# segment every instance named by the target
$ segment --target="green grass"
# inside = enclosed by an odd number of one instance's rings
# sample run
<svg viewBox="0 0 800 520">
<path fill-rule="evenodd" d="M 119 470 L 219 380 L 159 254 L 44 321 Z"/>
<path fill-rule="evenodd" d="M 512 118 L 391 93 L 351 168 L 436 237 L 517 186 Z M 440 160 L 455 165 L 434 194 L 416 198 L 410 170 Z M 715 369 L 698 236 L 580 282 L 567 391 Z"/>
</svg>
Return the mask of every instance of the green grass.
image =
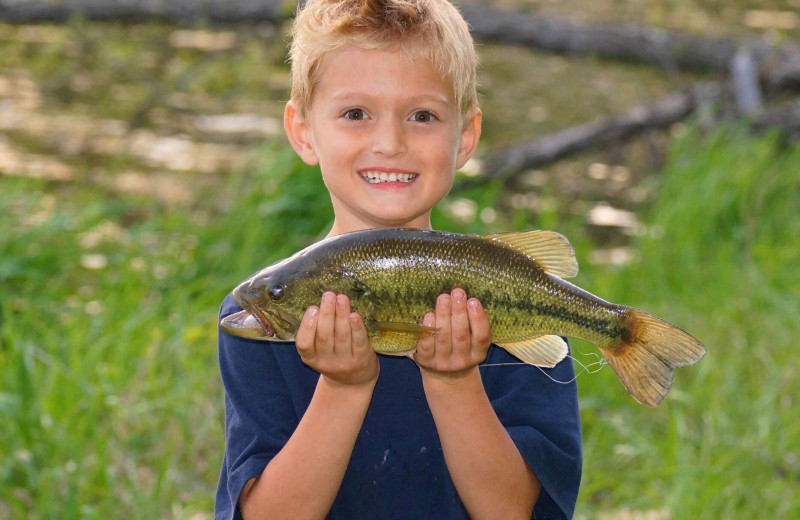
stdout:
<svg viewBox="0 0 800 520">
<path fill-rule="evenodd" d="M 671 394 L 659 408 L 651 410 L 631 405 L 610 370 L 580 378 L 586 451 L 585 474 L 578 510 L 588 517 L 607 509 L 667 510 L 673 518 L 792 518 L 800 516 L 800 424 L 797 420 L 800 371 L 795 346 L 800 330 L 796 317 L 800 315 L 800 219 L 800 149 L 785 149 L 775 134 L 758 140 L 737 129 L 726 129 L 707 137 L 693 131 L 675 146 L 668 169 L 661 174 L 657 201 L 645 216 L 650 232 L 638 242 L 642 261 L 623 270 L 609 271 L 584 264 L 583 285 L 612 300 L 643 307 L 692 332 L 707 345 L 708 355 L 696 366 L 678 370 Z"/>
<path fill-rule="evenodd" d="M 270 162 L 258 175 L 239 174 L 195 208 L 154 206 L 147 200 L 119 199 L 90 186 L 55 187 L 30 180 L 5 178 L 0 199 L 0 464 L 0 518 L 188 518 L 193 513 L 210 511 L 222 446 L 222 392 L 216 366 L 216 313 L 223 296 L 247 273 L 312 241 L 330 220 L 329 204 L 318 173 L 301 165 L 287 151 L 265 150 Z"/>
<path fill-rule="evenodd" d="M 89 184 L 54 185 L 31 179 L 3 178 L 0 193 L 0 518 L 209 518 L 222 450 L 222 390 L 216 367 L 216 309 L 226 292 L 249 273 L 300 248 L 323 235 L 332 215 L 320 176 L 286 150 L 267 147 L 258 169 L 237 173 L 190 207 L 154 206 L 152 200 L 116 196 Z M 510 215 L 507 227 L 553 227 L 574 240 L 583 271 L 577 283 L 611 301 L 643 307 L 692 332 L 708 346 L 709 355 L 696 366 L 679 370 L 670 396 L 656 410 L 640 406 L 629 397 L 608 368 L 579 377 L 585 445 L 585 469 L 577 517 L 596 518 L 623 510 L 659 512 L 672 518 L 789 518 L 800 516 L 800 423 L 796 420 L 799 368 L 793 348 L 799 334 L 800 196 L 800 151 L 783 148 L 776 136 L 756 138 L 730 128 L 707 136 L 693 130 L 675 146 L 668 169 L 659 176 L 658 199 L 644 217 L 648 232 L 637 240 L 641 261 L 624 268 L 594 266 L 585 261 L 592 243 L 578 220 L 557 215 Z M 437 210 L 436 227 L 475 232 L 488 230 L 479 220 L 462 223 Z M 492 205 L 500 188 L 470 194 L 481 208 Z M 574 351 L 579 362 L 592 362 L 593 347 L 578 343 Z"/>
</svg>

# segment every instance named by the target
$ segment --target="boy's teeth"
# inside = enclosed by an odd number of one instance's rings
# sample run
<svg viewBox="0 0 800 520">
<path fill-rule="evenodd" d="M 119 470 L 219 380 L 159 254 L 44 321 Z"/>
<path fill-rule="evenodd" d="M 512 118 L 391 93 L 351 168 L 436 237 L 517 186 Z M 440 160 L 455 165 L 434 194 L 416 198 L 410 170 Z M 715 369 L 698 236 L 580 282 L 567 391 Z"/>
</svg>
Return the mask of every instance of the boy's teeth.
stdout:
<svg viewBox="0 0 800 520">
<path fill-rule="evenodd" d="M 393 173 L 367 171 L 361 173 L 362 177 L 366 180 L 371 183 L 394 182 L 411 182 L 416 178 L 416 174 L 399 173 L 391 172 Z"/>
</svg>

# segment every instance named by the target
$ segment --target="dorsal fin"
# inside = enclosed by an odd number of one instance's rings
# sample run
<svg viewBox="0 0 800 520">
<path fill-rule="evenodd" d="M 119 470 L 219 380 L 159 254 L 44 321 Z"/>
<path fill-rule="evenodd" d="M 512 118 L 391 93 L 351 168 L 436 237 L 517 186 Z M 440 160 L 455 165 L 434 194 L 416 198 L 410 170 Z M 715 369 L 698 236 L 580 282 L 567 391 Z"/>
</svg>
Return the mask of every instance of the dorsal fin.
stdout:
<svg viewBox="0 0 800 520">
<path fill-rule="evenodd" d="M 501 244 L 504 246 L 524 253 L 533 259 L 548 273 L 563 278 L 573 277 L 578 274 L 579 269 L 573 248 L 565 236 L 555 232 L 540 230 L 518 232 L 508 232 L 483 235 L 484 239 Z"/>
</svg>

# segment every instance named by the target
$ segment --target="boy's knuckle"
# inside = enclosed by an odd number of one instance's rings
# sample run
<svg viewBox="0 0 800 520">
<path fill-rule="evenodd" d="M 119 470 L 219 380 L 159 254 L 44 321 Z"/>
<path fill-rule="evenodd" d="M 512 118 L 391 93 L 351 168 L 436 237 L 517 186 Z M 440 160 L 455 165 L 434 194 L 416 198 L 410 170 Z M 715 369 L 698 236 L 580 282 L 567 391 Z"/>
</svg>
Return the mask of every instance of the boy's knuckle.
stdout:
<svg viewBox="0 0 800 520">
<path fill-rule="evenodd" d="M 453 341 L 462 344 L 469 344 L 470 336 L 470 332 L 462 329 L 457 331 L 453 335 Z"/>
</svg>

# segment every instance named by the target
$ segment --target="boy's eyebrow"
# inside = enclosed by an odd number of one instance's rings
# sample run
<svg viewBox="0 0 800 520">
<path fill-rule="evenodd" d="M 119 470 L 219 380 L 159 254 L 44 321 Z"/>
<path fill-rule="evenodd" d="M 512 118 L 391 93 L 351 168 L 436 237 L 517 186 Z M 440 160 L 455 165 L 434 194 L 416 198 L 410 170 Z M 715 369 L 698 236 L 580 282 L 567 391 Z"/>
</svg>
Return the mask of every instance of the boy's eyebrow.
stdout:
<svg viewBox="0 0 800 520">
<path fill-rule="evenodd" d="M 336 92 L 332 94 L 330 99 L 335 102 L 356 102 L 366 99 L 369 101 L 382 97 L 371 93 L 348 90 L 346 91 Z M 442 93 L 428 93 L 430 94 L 411 95 L 403 100 L 413 103 L 436 103 L 449 105 L 453 103 L 449 96 Z"/>
</svg>

